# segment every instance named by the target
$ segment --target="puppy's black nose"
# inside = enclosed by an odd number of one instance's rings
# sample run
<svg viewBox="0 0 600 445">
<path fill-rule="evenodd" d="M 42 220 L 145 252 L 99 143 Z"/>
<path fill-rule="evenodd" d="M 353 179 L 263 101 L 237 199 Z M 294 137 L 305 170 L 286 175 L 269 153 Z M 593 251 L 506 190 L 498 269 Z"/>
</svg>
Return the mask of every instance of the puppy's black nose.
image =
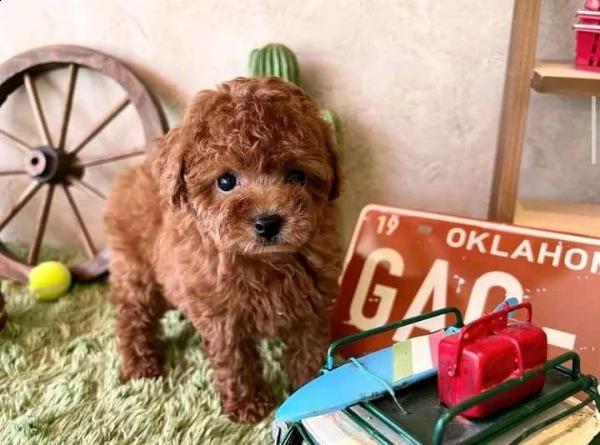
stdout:
<svg viewBox="0 0 600 445">
<path fill-rule="evenodd" d="M 283 219 L 280 215 L 274 214 L 268 214 L 264 215 L 260 215 L 254 218 L 253 223 L 255 231 L 259 237 L 266 240 L 270 240 L 276 236 L 280 231 L 283 224 Z"/>
</svg>

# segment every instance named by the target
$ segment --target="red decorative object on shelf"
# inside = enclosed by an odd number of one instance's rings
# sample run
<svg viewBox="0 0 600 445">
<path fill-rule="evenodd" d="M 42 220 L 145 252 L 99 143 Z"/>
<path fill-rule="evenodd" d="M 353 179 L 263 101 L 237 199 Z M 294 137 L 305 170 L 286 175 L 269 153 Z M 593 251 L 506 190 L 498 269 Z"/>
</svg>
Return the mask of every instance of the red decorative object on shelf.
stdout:
<svg viewBox="0 0 600 445">
<path fill-rule="evenodd" d="M 576 68 L 580 69 L 600 72 L 600 0 L 586 0 L 584 4 L 585 9 L 577 12 L 577 22 L 574 26 L 576 34 L 576 53 L 575 64 Z"/>
</svg>

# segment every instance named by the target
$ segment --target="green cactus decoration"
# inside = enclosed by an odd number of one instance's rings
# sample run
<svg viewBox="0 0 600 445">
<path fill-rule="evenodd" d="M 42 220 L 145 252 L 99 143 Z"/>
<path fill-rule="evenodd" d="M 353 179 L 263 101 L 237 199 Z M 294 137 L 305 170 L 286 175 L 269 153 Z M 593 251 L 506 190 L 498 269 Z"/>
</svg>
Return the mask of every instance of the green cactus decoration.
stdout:
<svg viewBox="0 0 600 445">
<path fill-rule="evenodd" d="M 271 43 L 259 49 L 255 49 L 251 52 L 249 64 L 250 76 L 274 76 L 282 78 L 299 86 L 300 82 L 300 74 L 296 56 L 289 48 L 281 44 Z"/>
<path fill-rule="evenodd" d="M 341 123 L 338 117 L 334 112 L 327 109 L 323 109 L 325 110 L 321 110 L 321 116 L 332 128 L 334 143 L 337 148 L 340 161 L 343 161 L 343 133 Z"/>
<path fill-rule="evenodd" d="M 282 44 L 276 43 L 269 43 L 263 47 L 252 50 L 249 59 L 249 70 L 250 76 L 256 77 L 261 76 L 275 76 L 286 80 L 300 86 L 300 70 L 296 55 L 289 48 Z M 341 123 L 338 117 L 332 110 L 321 110 L 321 117 L 331 126 L 335 145 L 337 149 L 340 159 L 343 163 L 343 133 Z"/>
</svg>

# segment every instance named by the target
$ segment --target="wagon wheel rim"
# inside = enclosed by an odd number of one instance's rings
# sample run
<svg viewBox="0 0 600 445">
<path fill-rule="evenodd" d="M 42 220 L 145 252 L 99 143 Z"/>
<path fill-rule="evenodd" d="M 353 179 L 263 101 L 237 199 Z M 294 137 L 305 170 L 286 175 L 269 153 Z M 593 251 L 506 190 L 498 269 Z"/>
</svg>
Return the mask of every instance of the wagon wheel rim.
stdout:
<svg viewBox="0 0 600 445">
<path fill-rule="evenodd" d="M 29 183 L 12 207 L 0 217 L 0 234 L 36 194 L 42 194 L 42 203 L 38 211 L 33 238 L 24 261 L 20 259 L 4 244 L 0 242 L 0 276 L 22 283 L 26 283 L 28 273 L 38 262 L 53 200 L 57 193 L 63 193 L 77 226 L 82 246 L 88 259 L 78 263 L 68 265 L 76 281 L 88 281 L 107 273 L 109 253 L 106 247 L 102 248 L 95 246 L 81 211 L 74 198 L 71 189 L 76 188 L 93 199 L 104 201 L 107 197 L 83 177 L 86 169 L 138 156 L 142 156 L 152 149 L 154 139 L 164 134 L 166 130 L 165 121 L 157 102 L 137 76 L 120 61 L 103 53 L 83 47 L 57 45 L 34 49 L 17 55 L 0 65 L 0 108 L 12 93 L 21 88 L 25 88 L 33 118 L 36 124 L 38 145 L 30 145 L 14 134 L 0 127 L 0 139 L 21 152 L 24 156 L 23 169 L 0 169 L 0 179 L 9 176 L 24 175 L 29 177 Z M 105 115 L 86 130 L 85 136 L 71 147 L 67 147 L 66 143 L 76 90 L 78 73 L 82 69 L 92 70 L 112 79 L 124 90 L 125 96 L 108 109 Z M 106 128 L 124 109 L 134 106 L 142 125 L 145 141 L 144 145 L 124 153 L 81 159 L 80 155 L 92 140 Z M 66 66 L 68 73 L 67 95 L 64 99 L 58 140 L 53 142 L 36 84 L 37 76 Z"/>
</svg>

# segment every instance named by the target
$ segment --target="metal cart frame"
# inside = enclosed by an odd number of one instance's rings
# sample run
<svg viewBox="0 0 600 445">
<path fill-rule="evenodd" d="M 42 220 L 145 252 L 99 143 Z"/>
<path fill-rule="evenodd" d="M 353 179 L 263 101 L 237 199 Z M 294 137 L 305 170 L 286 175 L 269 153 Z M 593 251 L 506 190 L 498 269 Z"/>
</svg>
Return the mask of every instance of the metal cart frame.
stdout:
<svg viewBox="0 0 600 445">
<path fill-rule="evenodd" d="M 582 374 L 579 355 L 571 351 L 560 355 L 546 362 L 541 368 L 525 372 L 521 377 L 509 380 L 455 406 L 443 410 L 429 436 L 425 439 L 416 437 L 381 411 L 372 400 L 357 404 L 411 444 L 418 445 L 431 444 L 440 445 L 449 424 L 453 419 L 472 407 L 511 389 L 525 381 L 532 379 L 541 372 L 552 372 L 567 377 L 564 384 L 547 394 L 538 396 L 511 409 L 499 420 L 461 442 L 461 444 L 473 444 L 494 439 L 526 421 L 572 396 L 582 392 L 587 394 L 586 398 L 576 405 L 528 429 L 516 439 L 515 443 L 522 441 L 533 434 L 594 402 L 596 411 L 600 411 L 600 395 L 598 391 L 598 382 L 595 376 Z M 456 321 L 452 326 L 459 328 L 464 327 L 463 316 L 456 307 L 448 307 L 365 331 L 338 339 L 330 344 L 321 373 L 330 372 L 335 366 L 334 352 L 341 346 L 352 343 L 392 330 L 428 319 L 448 314 L 454 314 Z M 274 437 L 276 445 L 290 445 L 304 442 L 310 445 L 318 445 L 313 439 L 300 421 L 284 425 L 274 425 Z M 382 445 L 392 445 L 383 433 L 350 409 L 341 410 L 359 427 Z M 571 368 L 564 366 L 566 362 L 571 362 Z"/>
</svg>

